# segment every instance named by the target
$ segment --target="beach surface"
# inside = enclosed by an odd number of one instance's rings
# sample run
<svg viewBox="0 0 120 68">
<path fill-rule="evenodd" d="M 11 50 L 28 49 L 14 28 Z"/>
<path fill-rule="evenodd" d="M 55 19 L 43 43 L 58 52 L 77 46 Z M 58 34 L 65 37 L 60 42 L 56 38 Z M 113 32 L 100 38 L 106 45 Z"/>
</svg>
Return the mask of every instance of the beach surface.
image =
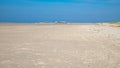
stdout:
<svg viewBox="0 0 120 68">
<path fill-rule="evenodd" d="M 0 68 L 120 68 L 120 27 L 112 27 L 107 25 L 89 24 L 0 24 Z"/>
</svg>

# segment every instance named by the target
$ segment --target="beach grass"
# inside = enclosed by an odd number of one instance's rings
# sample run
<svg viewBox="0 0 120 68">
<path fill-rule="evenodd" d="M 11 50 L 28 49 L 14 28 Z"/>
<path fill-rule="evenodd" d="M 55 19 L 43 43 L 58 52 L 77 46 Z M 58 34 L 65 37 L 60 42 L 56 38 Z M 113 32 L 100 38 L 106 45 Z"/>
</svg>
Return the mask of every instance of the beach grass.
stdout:
<svg viewBox="0 0 120 68">
<path fill-rule="evenodd" d="M 112 24 L 118 27 L 120 27 L 120 22 L 110 22 L 110 24 Z"/>
</svg>

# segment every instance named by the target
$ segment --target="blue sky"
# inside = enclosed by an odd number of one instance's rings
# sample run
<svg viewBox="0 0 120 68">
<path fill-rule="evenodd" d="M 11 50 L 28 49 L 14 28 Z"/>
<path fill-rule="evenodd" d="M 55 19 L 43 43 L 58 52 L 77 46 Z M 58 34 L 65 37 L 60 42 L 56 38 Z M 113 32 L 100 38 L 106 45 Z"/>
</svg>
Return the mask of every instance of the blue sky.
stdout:
<svg viewBox="0 0 120 68">
<path fill-rule="evenodd" d="M 59 21 L 76 22 L 106 22 L 111 21 L 109 22 L 116 21 L 120 21 L 120 0 L 0 0 L 0 22 L 39 22 L 44 21 L 48 22 Z"/>
</svg>

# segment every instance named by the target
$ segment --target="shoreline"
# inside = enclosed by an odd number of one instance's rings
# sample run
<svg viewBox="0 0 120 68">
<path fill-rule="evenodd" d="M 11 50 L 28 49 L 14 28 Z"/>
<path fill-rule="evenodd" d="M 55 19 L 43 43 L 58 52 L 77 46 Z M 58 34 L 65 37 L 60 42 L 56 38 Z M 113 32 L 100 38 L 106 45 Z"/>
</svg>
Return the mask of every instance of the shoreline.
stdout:
<svg viewBox="0 0 120 68">
<path fill-rule="evenodd" d="M 75 23 L 74 22 L 72 23 L 67 22 L 69 23 L 56 23 L 52 22 L 46 23 L 27 23 L 19 22 L 21 23 L 17 22 L 0 22 L 0 24 L 79 24 L 77 25 L 82 24 L 98 24 L 99 23 L 100 24 L 107 23 L 109 22 L 98 23 L 100 22 L 96 23 L 98 22 L 94 23 L 89 22 L 91 23 L 81 23 L 83 22 Z"/>
</svg>

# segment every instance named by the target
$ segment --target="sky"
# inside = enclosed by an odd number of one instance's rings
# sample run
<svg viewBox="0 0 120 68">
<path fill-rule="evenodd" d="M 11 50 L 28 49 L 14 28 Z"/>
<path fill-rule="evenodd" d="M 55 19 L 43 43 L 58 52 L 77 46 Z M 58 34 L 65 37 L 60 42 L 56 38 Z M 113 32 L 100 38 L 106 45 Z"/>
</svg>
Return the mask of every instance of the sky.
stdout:
<svg viewBox="0 0 120 68">
<path fill-rule="evenodd" d="M 0 22 L 51 22 L 58 21 L 75 22 L 107 22 L 113 22 L 120 21 L 120 0 L 0 0 Z"/>
</svg>

